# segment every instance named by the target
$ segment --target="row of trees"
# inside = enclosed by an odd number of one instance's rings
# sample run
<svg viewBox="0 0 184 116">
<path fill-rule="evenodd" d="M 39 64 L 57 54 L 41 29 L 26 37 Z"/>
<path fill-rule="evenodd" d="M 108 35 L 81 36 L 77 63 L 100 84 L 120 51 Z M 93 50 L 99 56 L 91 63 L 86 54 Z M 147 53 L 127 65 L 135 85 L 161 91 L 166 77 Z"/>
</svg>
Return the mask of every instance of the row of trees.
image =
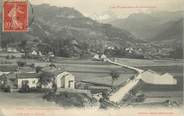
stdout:
<svg viewBox="0 0 184 116">
<path fill-rule="evenodd" d="M 82 56 L 86 54 L 88 54 L 89 44 L 88 44 L 84 42 L 78 42 L 74 39 L 53 39 L 53 41 L 41 41 L 36 39 L 34 40 L 24 40 L 26 39 L 19 41 L 15 41 L 10 37 L 4 36 L 6 37 L 2 39 L 1 44 L 2 44 L 1 47 L 6 51 L 8 47 L 13 45 L 15 47 L 20 51 L 23 52 L 25 57 L 29 57 L 29 54 L 33 49 L 39 51 L 43 54 L 46 55 L 50 52 L 52 52 L 57 56 L 65 57 L 78 56 Z"/>
<path fill-rule="evenodd" d="M 14 38 L 11 33 L 7 34 L 8 33 L 2 33 L 1 42 L 1 47 L 6 50 L 7 49 L 9 45 L 14 45 L 14 47 L 15 47 L 25 54 L 25 57 L 28 57 L 29 53 L 31 52 L 33 48 L 39 50 L 37 51 L 41 51 L 41 53 L 45 55 L 49 53 L 49 52 L 53 52 L 56 56 L 67 57 L 75 56 L 79 56 L 81 57 L 87 55 L 85 54 L 90 54 L 90 52 L 100 51 L 110 57 L 119 57 L 138 58 L 143 59 L 146 54 L 147 53 L 139 53 L 135 51 L 134 51 L 131 53 L 127 52 L 124 47 L 118 48 L 120 47 L 114 47 L 114 49 L 109 49 L 103 48 L 103 44 L 99 44 L 75 41 L 77 40 L 73 37 L 58 37 L 51 40 L 52 39 L 46 39 L 40 40 L 39 38 L 35 39 L 23 39 L 17 40 L 16 41 L 17 37 Z M 176 47 L 174 50 L 169 53 L 170 54 L 168 57 L 177 59 L 182 58 L 183 58 L 183 51 L 181 47 Z"/>
<path fill-rule="evenodd" d="M 117 57 L 122 58 L 123 57 L 134 58 L 138 58 L 143 59 L 144 58 L 144 54 L 142 53 L 138 53 L 134 52 L 130 53 L 125 50 L 125 48 L 120 48 L 114 47 L 114 49 L 106 49 L 104 50 L 104 54 L 106 54 L 108 56 L 113 57 Z"/>
</svg>

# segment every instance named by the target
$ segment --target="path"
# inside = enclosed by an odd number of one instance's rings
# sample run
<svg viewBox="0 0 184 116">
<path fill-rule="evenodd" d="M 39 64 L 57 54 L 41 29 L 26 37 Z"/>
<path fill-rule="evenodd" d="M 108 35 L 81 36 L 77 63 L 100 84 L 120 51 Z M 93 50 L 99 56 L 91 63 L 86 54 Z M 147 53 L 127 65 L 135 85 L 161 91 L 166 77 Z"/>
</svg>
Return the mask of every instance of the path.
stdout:
<svg viewBox="0 0 184 116">
<path fill-rule="evenodd" d="M 116 103 L 118 103 L 126 96 L 124 95 L 128 95 L 126 94 L 131 90 L 137 85 L 139 81 L 142 77 L 141 78 L 141 73 L 145 71 L 134 67 L 129 66 L 115 62 L 114 62 L 110 60 L 107 61 L 113 64 L 121 66 L 129 69 L 134 70 L 137 72 L 137 76 L 136 74 L 135 77 L 133 80 L 129 80 L 127 84 L 122 87 L 116 92 L 109 97 L 110 101 L 112 101 Z"/>
</svg>

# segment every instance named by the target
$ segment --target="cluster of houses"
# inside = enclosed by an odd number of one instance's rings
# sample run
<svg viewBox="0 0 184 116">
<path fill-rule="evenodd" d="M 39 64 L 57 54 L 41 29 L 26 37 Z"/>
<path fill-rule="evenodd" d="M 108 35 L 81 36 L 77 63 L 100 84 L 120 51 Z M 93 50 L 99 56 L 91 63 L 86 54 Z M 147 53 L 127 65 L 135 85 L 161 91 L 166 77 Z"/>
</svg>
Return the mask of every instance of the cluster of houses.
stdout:
<svg viewBox="0 0 184 116">
<path fill-rule="evenodd" d="M 48 52 L 47 55 L 45 55 L 39 50 L 35 48 L 33 48 L 33 49 L 29 51 L 28 56 L 29 54 L 29 57 L 34 59 L 35 58 L 46 58 L 42 60 L 47 61 L 51 61 L 49 59 L 50 57 L 50 59 L 55 57 L 54 53 L 52 52 Z M 12 59 L 15 58 L 20 58 L 24 56 L 24 54 L 22 50 L 19 50 L 13 47 L 8 47 L 6 50 L 1 48 L 0 46 L 0 52 L 4 53 L 8 53 L 6 54 L 7 56 L 5 57 L 10 58 L 12 57 Z M 2 57 L 2 54 L 1 55 Z"/>
<path fill-rule="evenodd" d="M 6 51 L 10 53 L 17 53 L 18 51 L 18 50 L 12 47 L 8 47 Z M 2 50 L 4 49 L 0 48 L 0 52 L 4 51 Z"/>
<path fill-rule="evenodd" d="M 107 61 L 108 59 L 106 55 L 104 54 L 95 54 L 92 59 L 92 60 L 97 61 Z"/>
<path fill-rule="evenodd" d="M 44 67 L 38 72 L 36 72 L 34 68 L 32 70 L 31 67 L 20 67 L 15 71 L 0 71 L 0 87 L 5 91 L 10 91 L 8 92 L 15 91 L 22 91 L 27 92 L 31 90 L 48 89 L 52 89 L 55 87 L 56 89 L 60 88 L 69 89 L 75 89 L 75 77 L 71 73 L 64 71 L 59 68 L 55 67 L 49 65 L 49 66 Z"/>
</svg>

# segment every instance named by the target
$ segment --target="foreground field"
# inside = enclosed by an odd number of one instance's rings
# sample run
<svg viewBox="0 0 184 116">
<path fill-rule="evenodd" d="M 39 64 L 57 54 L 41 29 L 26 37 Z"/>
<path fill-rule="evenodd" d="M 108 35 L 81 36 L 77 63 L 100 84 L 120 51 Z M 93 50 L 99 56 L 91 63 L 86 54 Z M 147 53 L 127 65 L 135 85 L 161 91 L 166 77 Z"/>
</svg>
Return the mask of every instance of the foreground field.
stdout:
<svg viewBox="0 0 184 116">
<path fill-rule="evenodd" d="M 0 92 L 0 105 L 1 107 L 12 106 L 27 106 L 27 107 L 31 106 L 29 107 L 33 106 L 31 107 L 35 106 L 39 107 L 50 106 L 57 106 L 56 104 L 51 102 L 47 102 L 47 101 L 42 99 L 43 94 L 35 93 L 29 93 L 25 94 L 19 93 L 10 93 Z"/>
<path fill-rule="evenodd" d="M 182 63 L 184 63 L 180 60 L 161 60 L 163 61 L 155 60 L 157 61 L 151 60 L 147 60 L 127 59 L 118 59 L 117 61 L 123 64 L 124 64 L 137 67 L 146 70 L 150 69 L 155 71 L 159 73 L 166 73 L 166 72 L 170 73 L 178 80 L 178 84 L 173 86 L 166 86 L 150 85 L 144 84 L 142 88 L 141 88 L 143 92 L 147 95 L 152 95 L 156 97 L 154 98 L 147 98 L 146 101 L 157 101 L 158 99 L 163 101 L 167 99 L 173 98 L 178 101 L 176 102 L 182 103 L 183 99 L 182 95 L 183 85 L 183 68 Z M 120 72 L 120 77 L 114 83 L 114 85 L 120 85 L 135 74 L 135 72 L 127 69 L 121 68 L 123 67 L 113 65 L 108 63 L 104 63 L 100 61 L 93 61 L 90 59 L 75 59 L 57 58 L 54 62 L 55 64 L 66 71 L 71 72 L 76 77 L 76 81 L 86 81 L 103 84 L 112 85 L 112 79 L 110 75 L 110 72 L 114 70 Z M 57 105 L 49 102 L 47 102 L 42 99 L 43 94 L 34 94 L 6 93 L 0 92 L 0 105 L 15 105 L 19 106 L 23 105 L 44 106 L 50 106 L 55 105 L 53 106 Z M 42 66 L 49 65 L 49 63 L 37 61 L 35 60 L 25 60 L 29 63 L 33 63 L 37 66 Z M 16 59 L 12 60 L 9 60 L 9 62 L 13 62 L 15 65 L 16 61 L 18 61 L 21 59 Z M 161 97 L 164 93 L 166 95 L 165 96 L 161 98 Z"/>
</svg>

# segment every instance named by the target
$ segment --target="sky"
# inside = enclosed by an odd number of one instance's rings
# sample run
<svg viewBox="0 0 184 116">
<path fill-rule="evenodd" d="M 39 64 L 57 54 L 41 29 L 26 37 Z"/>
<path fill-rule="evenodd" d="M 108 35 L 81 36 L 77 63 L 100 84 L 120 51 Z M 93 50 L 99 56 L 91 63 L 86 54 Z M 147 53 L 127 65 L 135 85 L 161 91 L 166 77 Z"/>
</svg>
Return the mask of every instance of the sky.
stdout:
<svg viewBox="0 0 184 116">
<path fill-rule="evenodd" d="M 86 16 L 92 16 L 96 14 L 102 14 L 108 12 L 116 14 L 116 15 L 121 17 L 125 17 L 131 14 L 132 13 L 144 12 L 161 11 L 171 11 L 184 10 L 184 0 L 31 0 L 31 3 L 34 4 L 40 4 L 47 3 L 53 6 L 64 7 L 72 7 L 80 11 L 81 12 Z"/>
</svg>

